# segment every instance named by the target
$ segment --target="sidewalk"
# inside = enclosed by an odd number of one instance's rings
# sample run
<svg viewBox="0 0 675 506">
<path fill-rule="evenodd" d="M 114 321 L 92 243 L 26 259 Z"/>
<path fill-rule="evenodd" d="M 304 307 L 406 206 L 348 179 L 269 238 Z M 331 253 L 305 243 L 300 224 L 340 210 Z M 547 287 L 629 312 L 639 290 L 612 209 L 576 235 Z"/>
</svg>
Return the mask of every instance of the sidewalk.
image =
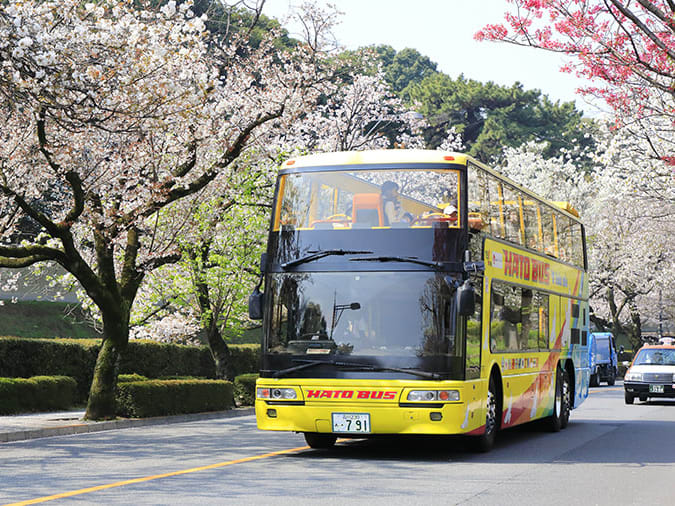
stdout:
<svg viewBox="0 0 675 506">
<path fill-rule="evenodd" d="M 11 442 L 46 437 L 94 432 L 143 426 L 186 422 L 218 418 L 227 418 L 250 415 L 254 415 L 254 408 L 246 407 L 222 411 L 136 419 L 126 419 L 122 418 L 108 421 L 89 421 L 83 420 L 84 410 L 79 411 L 75 410 L 43 413 L 36 413 L 0 416 L 0 443 Z"/>
</svg>

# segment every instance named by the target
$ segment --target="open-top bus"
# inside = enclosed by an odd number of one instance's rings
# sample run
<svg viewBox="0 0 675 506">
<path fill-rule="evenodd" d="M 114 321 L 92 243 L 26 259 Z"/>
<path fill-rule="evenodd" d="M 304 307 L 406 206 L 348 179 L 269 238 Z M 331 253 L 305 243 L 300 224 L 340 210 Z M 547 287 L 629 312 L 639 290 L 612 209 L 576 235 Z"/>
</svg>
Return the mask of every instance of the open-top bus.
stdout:
<svg viewBox="0 0 675 506">
<path fill-rule="evenodd" d="M 480 449 L 490 449 L 498 430 L 542 418 L 555 432 L 568 424 L 569 413 L 588 396 L 588 296 L 584 231 L 575 210 L 564 204 L 545 201 L 466 155 L 440 151 L 388 150 L 311 155 L 286 161 L 279 172 L 267 247 L 261 266 L 264 295 L 257 287 L 249 301 L 250 317 L 263 319 L 262 365 L 256 387 L 256 416 L 259 429 L 303 432 L 310 447 L 331 447 L 338 437 L 365 437 L 382 434 L 462 434 L 474 436 Z"/>
</svg>

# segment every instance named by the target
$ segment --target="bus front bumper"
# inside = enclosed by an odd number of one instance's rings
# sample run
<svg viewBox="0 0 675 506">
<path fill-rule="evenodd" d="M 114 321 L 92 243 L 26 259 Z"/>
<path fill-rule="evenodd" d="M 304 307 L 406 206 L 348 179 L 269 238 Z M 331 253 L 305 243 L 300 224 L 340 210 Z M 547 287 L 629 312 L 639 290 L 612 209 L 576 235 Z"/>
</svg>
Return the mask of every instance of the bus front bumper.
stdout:
<svg viewBox="0 0 675 506">
<path fill-rule="evenodd" d="M 305 432 L 332 433 L 353 437 L 358 436 L 366 437 L 371 434 L 462 434 L 474 430 L 482 425 L 479 421 L 485 417 L 479 415 L 480 409 L 471 410 L 469 405 L 464 402 L 447 403 L 427 406 L 415 406 L 394 404 L 382 405 L 371 405 L 359 403 L 305 403 L 285 404 L 281 402 L 270 402 L 258 399 L 255 406 L 258 429 L 266 430 Z M 368 425 L 368 432 L 342 432 L 334 429 L 334 415 L 367 415 Z"/>
</svg>

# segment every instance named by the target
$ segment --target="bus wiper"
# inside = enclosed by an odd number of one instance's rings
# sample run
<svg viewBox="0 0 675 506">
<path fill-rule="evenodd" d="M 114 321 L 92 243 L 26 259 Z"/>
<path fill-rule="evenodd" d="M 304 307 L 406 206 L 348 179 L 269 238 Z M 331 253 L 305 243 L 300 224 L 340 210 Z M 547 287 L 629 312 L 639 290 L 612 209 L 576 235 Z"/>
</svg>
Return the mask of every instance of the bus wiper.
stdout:
<svg viewBox="0 0 675 506">
<path fill-rule="evenodd" d="M 440 269 L 444 267 L 447 263 L 436 262 L 420 260 L 415 257 L 389 256 L 376 256 L 378 257 L 373 257 L 351 258 L 350 261 L 366 261 L 389 262 L 405 262 L 412 263 L 434 268 L 435 269 Z"/>
<path fill-rule="evenodd" d="M 332 364 L 332 362 L 328 361 L 315 360 L 309 361 L 304 361 L 303 359 L 304 364 L 299 365 L 277 371 L 273 375 L 273 377 L 280 377 L 293 372 L 304 369 L 324 364 Z M 298 359 L 293 361 L 299 361 Z"/>
<path fill-rule="evenodd" d="M 335 249 L 333 250 L 322 250 L 314 252 L 309 255 L 295 259 L 291 261 L 281 264 L 282 269 L 286 270 L 287 269 L 298 265 L 316 260 L 327 256 L 338 255 L 367 254 L 372 254 L 372 251 L 352 250 Z"/>
<path fill-rule="evenodd" d="M 365 364 L 352 362 L 336 361 L 312 360 L 294 359 L 295 362 L 304 362 L 303 364 L 280 370 L 275 372 L 273 376 L 278 377 L 283 376 L 289 373 L 308 368 L 320 365 L 329 365 L 353 369 L 359 371 L 369 371 L 378 372 L 383 371 L 404 373 L 413 375 L 424 378 L 433 379 L 441 379 L 441 375 L 437 373 L 429 372 L 413 368 L 401 368 L 385 367 L 369 364 Z"/>
</svg>

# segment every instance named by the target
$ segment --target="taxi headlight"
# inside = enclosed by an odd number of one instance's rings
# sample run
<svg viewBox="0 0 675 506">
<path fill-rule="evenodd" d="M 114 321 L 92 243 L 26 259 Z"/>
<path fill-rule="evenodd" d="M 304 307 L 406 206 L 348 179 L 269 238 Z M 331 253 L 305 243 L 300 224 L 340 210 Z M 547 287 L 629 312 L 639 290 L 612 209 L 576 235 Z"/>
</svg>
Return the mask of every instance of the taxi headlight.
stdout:
<svg viewBox="0 0 675 506">
<path fill-rule="evenodd" d="M 459 401 L 460 399 L 459 391 L 455 390 L 415 390 L 408 392 L 407 400 L 413 402 L 430 402 L 439 401 L 444 402 L 455 401 Z"/>
<path fill-rule="evenodd" d="M 261 388 L 257 388 L 256 393 L 257 398 L 263 399 L 282 400 L 292 400 L 297 399 L 297 394 L 294 388 L 273 388 L 263 387 Z"/>
<path fill-rule="evenodd" d="M 643 374 L 638 372 L 630 372 L 630 371 L 626 373 L 625 377 L 625 381 L 643 382 Z"/>
</svg>

